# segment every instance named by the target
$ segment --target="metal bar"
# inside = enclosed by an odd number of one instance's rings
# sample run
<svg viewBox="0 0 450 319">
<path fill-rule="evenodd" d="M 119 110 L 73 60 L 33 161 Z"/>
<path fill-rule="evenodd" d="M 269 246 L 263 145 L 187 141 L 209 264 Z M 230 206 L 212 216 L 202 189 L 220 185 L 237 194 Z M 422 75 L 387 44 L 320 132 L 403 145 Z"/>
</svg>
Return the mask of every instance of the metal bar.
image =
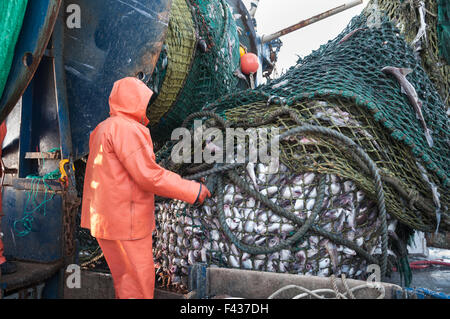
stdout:
<svg viewBox="0 0 450 319">
<path fill-rule="evenodd" d="M 329 17 L 336 14 L 354 7 L 363 3 L 363 0 L 354 0 L 333 9 L 331 9 L 322 13 L 305 20 L 303 20 L 298 23 L 284 29 L 275 33 L 268 35 L 263 35 L 261 39 L 262 43 L 266 43 L 285 35 L 293 32 L 304 27 L 312 24 Z"/>
<path fill-rule="evenodd" d="M 7 116 L 17 103 L 29 84 L 35 73 L 46 50 L 47 45 L 50 39 L 52 32 L 62 1 L 63 0 L 34 0 L 28 2 L 23 24 L 15 49 L 15 53 L 9 76 L 3 92 L 3 95 L 0 100 L 0 123 L 4 121 Z M 30 65 L 23 63 L 27 56 L 32 60 Z"/>
<path fill-rule="evenodd" d="M 59 151 L 55 152 L 26 152 L 25 157 L 25 159 L 60 159 L 60 155 Z"/>
<path fill-rule="evenodd" d="M 53 49 L 55 54 L 54 63 L 55 90 L 59 132 L 60 145 L 61 149 L 61 157 L 64 159 L 69 159 L 73 162 L 73 157 L 72 132 L 70 120 L 70 114 L 66 86 L 67 88 L 66 77 L 64 66 L 64 13 L 63 9 L 59 13 L 54 29 L 52 39 Z"/>
<path fill-rule="evenodd" d="M 254 19 L 257 10 L 258 8 L 259 0 L 256 0 L 251 3 L 251 10 L 250 8 L 249 13 L 252 19 L 253 17 Z"/>
</svg>

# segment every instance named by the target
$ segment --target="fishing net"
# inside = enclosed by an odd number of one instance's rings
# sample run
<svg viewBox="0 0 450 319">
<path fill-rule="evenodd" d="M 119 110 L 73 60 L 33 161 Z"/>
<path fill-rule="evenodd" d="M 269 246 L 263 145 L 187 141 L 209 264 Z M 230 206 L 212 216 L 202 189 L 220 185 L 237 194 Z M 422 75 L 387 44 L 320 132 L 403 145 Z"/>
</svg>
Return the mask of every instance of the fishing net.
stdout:
<svg viewBox="0 0 450 319">
<path fill-rule="evenodd" d="M 447 63 L 447 65 L 450 65 L 450 2 L 443 0 L 438 0 L 438 13 L 437 32 L 439 43 L 439 50 L 441 55 L 443 56 Z"/>
<path fill-rule="evenodd" d="M 150 102 L 147 113 L 150 120 L 150 125 L 153 141 L 161 143 L 167 141 L 170 137 L 172 130 L 180 125 L 186 116 L 201 109 L 205 102 L 211 102 L 219 97 L 229 93 L 237 87 L 238 79 L 233 73 L 239 66 L 240 61 L 239 50 L 239 40 L 236 23 L 225 0 L 206 1 L 202 0 L 175 0 L 173 5 L 165 47 L 161 54 L 152 80 L 148 85 L 156 92 L 155 96 Z"/>
<path fill-rule="evenodd" d="M 449 48 L 449 44 L 448 39 L 450 32 L 448 16 L 449 4 L 446 0 L 439 1 L 431 0 L 420 1 L 414 0 L 371 0 L 365 10 L 366 14 L 370 15 L 374 21 L 379 20 L 378 15 L 382 14 L 386 14 L 389 18 L 398 28 L 400 32 L 405 38 L 406 42 L 413 46 L 417 50 L 421 60 L 422 66 L 435 86 L 441 96 L 444 100 L 445 105 L 449 106 L 450 79 Z M 421 14 L 423 14 L 423 26 L 421 23 Z M 422 33 L 421 28 L 424 28 L 425 33 Z"/>
<path fill-rule="evenodd" d="M 14 55 L 14 51 L 16 44 L 22 25 L 22 23 L 27 5 L 27 0 L 16 0 L 12 1 L 2 1 L 0 5 L 0 64 L 2 67 L 0 70 L 0 97 L 1 97 L 9 74 Z"/>
<path fill-rule="evenodd" d="M 184 124 L 195 118 L 203 119 L 204 128 L 218 127 L 226 133 L 226 128 L 279 128 L 281 135 L 279 147 L 280 171 L 268 174 L 267 166 L 259 160 L 253 167 L 235 160 L 228 164 L 174 164 L 169 158 L 175 142 L 166 144 L 157 155 L 161 164 L 193 180 L 206 175 L 208 188 L 215 193 L 200 209 L 178 201 L 160 199 L 156 209 L 157 229 L 154 252 L 159 265 L 158 278 L 163 285 L 184 287 L 189 266 L 199 261 L 214 266 L 325 276 L 344 274 L 348 277 L 360 279 L 365 278 L 367 264 L 380 264 L 383 275 L 388 274 L 394 263 L 404 273 L 406 286 L 410 281 L 406 247 L 408 236 L 402 235 L 402 229 L 414 229 L 427 232 L 450 229 L 448 184 L 449 132 L 443 102 L 411 48 L 393 24 L 384 16 L 380 16 L 380 23 L 373 26 L 365 13 L 355 17 L 340 35 L 298 63 L 279 78 L 257 88 L 230 94 L 206 105 L 202 112 L 191 115 Z M 414 71 L 406 77 L 415 88 L 422 103 L 426 123 L 433 132 L 434 145 L 431 149 L 425 140 L 424 132 L 406 95 L 402 93 L 398 81 L 380 71 L 387 65 L 410 68 Z M 234 143 L 232 148 L 249 147 L 247 139 L 245 143 Z M 214 145 L 214 140 L 207 140 L 206 144 L 220 150 L 222 145 Z"/>
</svg>

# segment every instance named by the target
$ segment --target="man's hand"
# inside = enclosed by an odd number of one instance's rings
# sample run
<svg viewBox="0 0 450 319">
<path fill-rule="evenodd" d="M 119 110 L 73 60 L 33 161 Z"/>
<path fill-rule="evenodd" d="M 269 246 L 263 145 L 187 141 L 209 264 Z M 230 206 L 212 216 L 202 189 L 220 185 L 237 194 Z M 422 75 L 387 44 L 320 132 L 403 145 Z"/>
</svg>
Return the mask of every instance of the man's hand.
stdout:
<svg viewBox="0 0 450 319">
<path fill-rule="evenodd" d="M 211 193 L 210 192 L 204 184 L 200 183 L 200 188 L 197 200 L 195 203 L 195 204 L 199 204 L 199 205 L 203 204 L 204 200 L 207 198 L 211 197 Z"/>
</svg>

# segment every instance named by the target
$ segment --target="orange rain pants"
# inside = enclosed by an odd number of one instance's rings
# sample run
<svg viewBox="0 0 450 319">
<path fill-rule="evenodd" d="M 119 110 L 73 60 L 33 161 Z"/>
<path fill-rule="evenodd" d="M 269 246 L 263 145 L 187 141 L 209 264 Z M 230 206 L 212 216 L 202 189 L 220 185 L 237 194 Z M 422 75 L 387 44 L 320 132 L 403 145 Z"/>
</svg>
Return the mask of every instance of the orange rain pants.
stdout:
<svg viewBox="0 0 450 319">
<path fill-rule="evenodd" d="M 149 235 L 142 239 L 130 241 L 128 240 L 108 240 L 97 238 L 100 247 L 104 255 L 112 275 L 117 299 L 153 299 L 154 294 L 155 276 L 155 270 L 152 251 L 152 235 Z"/>
</svg>

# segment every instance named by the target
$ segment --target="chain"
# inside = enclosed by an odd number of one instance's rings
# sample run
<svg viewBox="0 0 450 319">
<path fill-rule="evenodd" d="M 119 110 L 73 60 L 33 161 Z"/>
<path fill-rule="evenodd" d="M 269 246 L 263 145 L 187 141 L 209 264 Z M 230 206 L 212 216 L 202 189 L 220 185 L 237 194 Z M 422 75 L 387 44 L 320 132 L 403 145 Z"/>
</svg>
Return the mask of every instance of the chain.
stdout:
<svg viewBox="0 0 450 319">
<path fill-rule="evenodd" d="M 71 162 L 64 164 L 67 175 L 67 181 L 62 181 L 61 183 L 63 191 L 62 193 L 63 203 L 64 212 L 63 221 L 65 256 L 67 257 L 71 257 L 75 255 L 75 225 L 76 215 L 78 211 L 81 201 L 77 194 L 75 186 L 75 180 L 74 173 Z"/>
</svg>

